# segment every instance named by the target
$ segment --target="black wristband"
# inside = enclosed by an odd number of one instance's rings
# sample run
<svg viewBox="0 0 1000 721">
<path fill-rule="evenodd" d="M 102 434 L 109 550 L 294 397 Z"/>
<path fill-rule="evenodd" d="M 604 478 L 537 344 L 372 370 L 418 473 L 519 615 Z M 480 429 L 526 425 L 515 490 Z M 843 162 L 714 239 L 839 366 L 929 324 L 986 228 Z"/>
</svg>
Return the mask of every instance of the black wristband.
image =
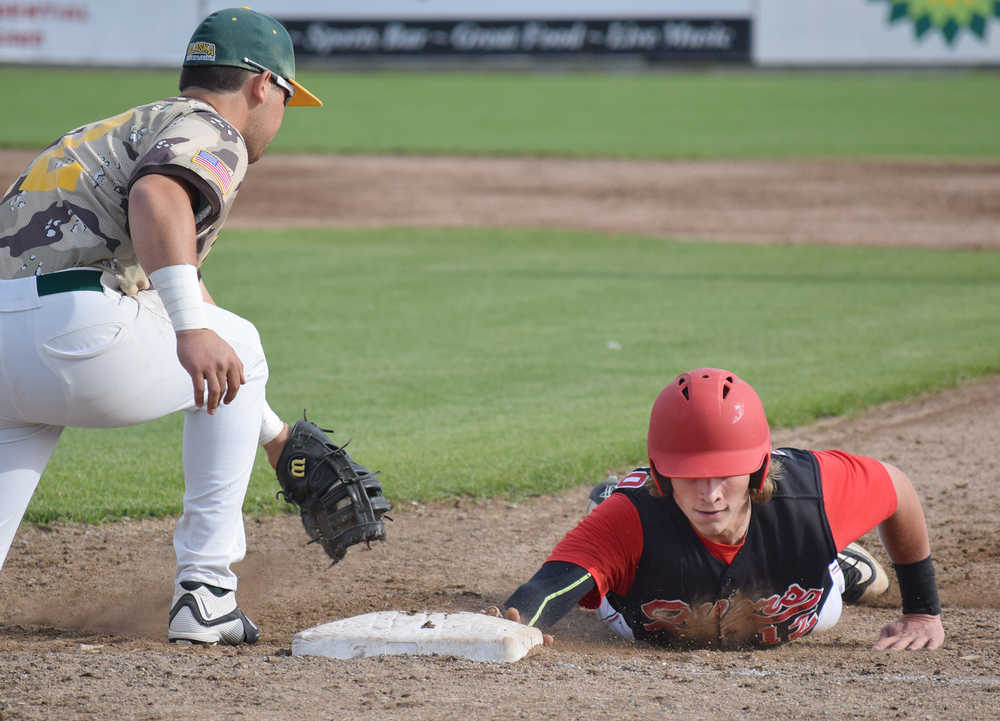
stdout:
<svg viewBox="0 0 1000 721">
<path fill-rule="evenodd" d="M 899 584 L 902 601 L 903 614 L 918 614 L 939 615 L 941 611 L 932 558 L 928 557 L 918 562 L 906 564 L 893 564 Z"/>
</svg>

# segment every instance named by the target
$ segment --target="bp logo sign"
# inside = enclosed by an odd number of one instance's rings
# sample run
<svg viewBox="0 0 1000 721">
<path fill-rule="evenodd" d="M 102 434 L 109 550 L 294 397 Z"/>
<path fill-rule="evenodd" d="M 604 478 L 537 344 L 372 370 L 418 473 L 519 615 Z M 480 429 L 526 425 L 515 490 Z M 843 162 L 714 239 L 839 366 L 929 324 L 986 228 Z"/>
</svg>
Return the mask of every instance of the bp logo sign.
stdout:
<svg viewBox="0 0 1000 721">
<path fill-rule="evenodd" d="M 987 26 L 991 18 L 1000 17 L 1000 1 L 996 0 L 869 0 L 869 2 L 884 2 L 889 4 L 888 21 L 891 25 L 900 21 L 908 21 L 913 23 L 915 35 L 918 39 L 923 39 L 928 33 L 940 32 L 948 45 L 953 45 L 962 30 L 969 32 L 984 40 L 987 30 Z"/>
</svg>

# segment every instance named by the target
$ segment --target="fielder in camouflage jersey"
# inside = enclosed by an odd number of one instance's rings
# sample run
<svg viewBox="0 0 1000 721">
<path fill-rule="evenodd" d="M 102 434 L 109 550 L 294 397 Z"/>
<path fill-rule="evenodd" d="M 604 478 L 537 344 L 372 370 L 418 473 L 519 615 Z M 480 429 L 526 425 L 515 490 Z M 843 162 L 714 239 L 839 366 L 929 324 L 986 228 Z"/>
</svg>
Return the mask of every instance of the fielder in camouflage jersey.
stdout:
<svg viewBox="0 0 1000 721">
<path fill-rule="evenodd" d="M 195 209 L 197 262 L 200 266 L 227 217 L 248 166 L 246 146 L 240 133 L 208 103 L 190 98 L 173 98 L 136 108 L 69 132 L 36 159 L 4 196 L 8 211 L 0 215 L 0 277 L 11 278 L 42 274 L 75 267 L 103 268 L 116 278 L 122 292 L 131 296 L 151 286 L 138 261 L 128 227 L 128 192 L 137 179 L 154 172 L 180 178 L 197 191 Z"/>
<path fill-rule="evenodd" d="M 8 189 L 0 206 L 0 485 L 0 566 L 64 426 L 115 427 L 146 422 L 184 410 L 184 510 L 174 534 L 176 565 L 167 636 L 172 641 L 237 644 L 257 641 L 259 631 L 235 603 L 236 577 L 231 566 L 245 555 L 242 505 L 259 444 L 275 466 L 291 431 L 266 402 L 267 364 L 257 329 L 249 322 L 215 305 L 201 277 L 200 266 L 227 218 L 248 166 L 258 160 L 280 127 L 286 105 L 315 106 L 323 104 L 297 81 L 291 37 L 278 21 L 242 7 L 214 12 L 196 28 L 186 49 L 177 97 L 148 104 L 69 132 L 42 153 Z"/>
</svg>

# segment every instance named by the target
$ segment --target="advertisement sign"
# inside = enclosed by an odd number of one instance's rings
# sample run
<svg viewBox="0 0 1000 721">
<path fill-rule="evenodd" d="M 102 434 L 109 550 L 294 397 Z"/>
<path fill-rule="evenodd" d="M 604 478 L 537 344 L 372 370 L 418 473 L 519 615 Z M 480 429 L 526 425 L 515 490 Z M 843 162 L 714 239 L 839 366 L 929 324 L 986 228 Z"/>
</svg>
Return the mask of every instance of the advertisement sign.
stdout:
<svg viewBox="0 0 1000 721">
<path fill-rule="evenodd" d="M 498 5 L 459 0 L 265 0 L 252 6 L 287 22 L 301 55 L 321 61 L 329 59 L 399 58 L 401 62 L 427 56 L 497 58 L 512 55 L 530 58 L 612 58 L 627 54 L 652 62 L 681 60 L 750 62 L 763 66 L 871 66 L 1000 65 L 1000 0 L 620 0 L 510 0 Z M 0 0 L 0 63 L 177 67 L 192 29 L 208 13 L 237 4 L 229 0 L 116 0 L 18 1 Z"/>
<path fill-rule="evenodd" d="M 169 3 L 116 0 L 64 2 L 5 2 L 0 0 L 0 62 L 132 66 L 178 66 L 183 56 L 184 46 L 199 18 L 198 3 L 190 2 Z"/>
<path fill-rule="evenodd" d="M 1000 4 L 994 0 L 891 0 L 760 0 L 754 30 L 755 61 L 762 65 L 898 65 L 903 66 L 1000 64 Z"/>
<path fill-rule="evenodd" d="M 651 60 L 665 59 L 704 58 L 749 61 L 751 26 L 749 19 L 707 18 L 528 19 L 382 20 L 300 20 L 280 18 L 292 35 L 297 57 L 422 56 L 496 56 L 518 54 L 549 56 L 637 54 Z"/>
</svg>

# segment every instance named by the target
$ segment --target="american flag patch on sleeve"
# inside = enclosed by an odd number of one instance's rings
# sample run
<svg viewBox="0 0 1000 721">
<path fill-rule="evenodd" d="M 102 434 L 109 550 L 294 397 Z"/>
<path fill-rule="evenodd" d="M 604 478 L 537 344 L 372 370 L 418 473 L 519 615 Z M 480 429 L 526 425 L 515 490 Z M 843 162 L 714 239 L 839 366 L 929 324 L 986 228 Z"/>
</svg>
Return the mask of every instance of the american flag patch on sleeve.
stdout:
<svg viewBox="0 0 1000 721">
<path fill-rule="evenodd" d="M 230 171 L 224 162 L 219 158 L 213 154 L 205 150 L 199 150 L 197 154 L 192 158 L 192 163 L 202 166 L 206 169 L 216 178 L 223 193 L 227 192 L 231 186 L 232 182 L 232 176 Z"/>
</svg>

